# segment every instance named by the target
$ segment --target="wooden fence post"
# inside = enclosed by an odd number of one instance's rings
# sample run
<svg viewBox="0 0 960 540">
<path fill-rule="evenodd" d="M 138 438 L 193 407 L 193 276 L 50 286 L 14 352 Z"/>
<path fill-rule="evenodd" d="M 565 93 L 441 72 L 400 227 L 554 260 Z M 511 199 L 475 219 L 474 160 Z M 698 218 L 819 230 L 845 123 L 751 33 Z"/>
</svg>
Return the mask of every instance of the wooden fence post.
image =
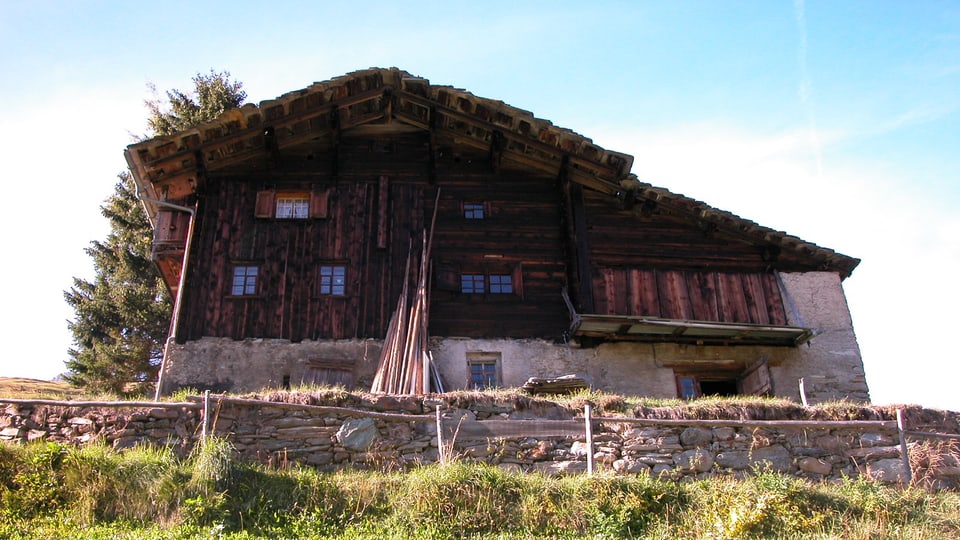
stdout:
<svg viewBox="0 0 960 540">
<path fill-rule="evenodd" d="M 201 443 L 205 444 L 207 439 L 208 433 L 209 405 L 209 389 L 204 392 L 202 415 L 202 422 Z"/>
<path fill-rule="evenodd" d="M 594 467 L 593 442 L 591 410 L 591 406 L 588 402 L 584 407 L 585 434 L 587 453 L 587 474 L 592 476 Z"/>
<path fill-rule="evenodd" d="M 442 404 L 438 402 L 435 409 L 436 417 L 437 440 L 438 444 L 438 459 L 440 464 L 445 464 L 444 445 L 442 434 L 443 425 L 442 424 Z"/>
<path fill-rule="evenodd" d="M 912 474 L 909 457 L 902 409 L 897 409 L 896 414 L 897 426 L 899 438 L 901 458 L 902 460 L 905 472 L 907 485 L 912 484 Z"/>
</svg>

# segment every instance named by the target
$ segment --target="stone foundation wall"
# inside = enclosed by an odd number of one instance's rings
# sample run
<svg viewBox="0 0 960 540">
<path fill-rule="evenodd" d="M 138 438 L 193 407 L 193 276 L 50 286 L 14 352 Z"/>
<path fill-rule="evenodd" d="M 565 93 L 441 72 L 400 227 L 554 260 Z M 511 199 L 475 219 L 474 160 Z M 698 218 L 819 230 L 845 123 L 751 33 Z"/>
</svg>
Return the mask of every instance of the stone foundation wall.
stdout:
<svg viewBox="0 0 960 540">
<path fill-rule="evenodd" d="M 896 429 L 884 428 L 779 427 L 664 425 L 638 425 L 617 421 L 608 414 L 593 433 L 596 468 L 622 474 L 646 474 L 675 479 L 747 474 L 764 469 L 816 480 L 829 480 L 866 475 L 888 483 L 904 482 L 906 472 L 900 459 Z M 229 439 L 242 459 L 276 465 L 292 461 L 330 470 L 350 468 L 400 469 L 439 461 L 434 402 L 416 397 L 342 395 L 324 403 L 328 408 L 243 404 L 211 401 L 209 431 Z M 7 442 L 54 441 L 70 444 L 87 444 L 98 441 L 120 449 L 140 444 L 168 445 L 185 455 L 201 438 L 201 414 L 196 405 L 86 407 L 8 403 L 0 419 L 0 440 Z M 527 437 L 475 440 L 457 439 L 448 453 L 455 459 L 480 461 L 519 471 L 540 471 L 552 474 L 585 471 L 587 450 L 584 435 L 567 437 Z M 551 402 L 515 400 L 498 403 L 482 402 L 464 403 L 462 398 L 452 398 L 441 404 L 444 417 L 454 419 L 501 420 L 572 419 L 579 412 Z M 935 488 L 960 488 L 960 464 L 956 445 L 925 461 L 927 469 L 913 472 Z M 318 403 L 317 398 L 304 395 L 297 401 Z M 444 433 L 445 443 L 452 439 L 452 433 Z"/>
</svg>

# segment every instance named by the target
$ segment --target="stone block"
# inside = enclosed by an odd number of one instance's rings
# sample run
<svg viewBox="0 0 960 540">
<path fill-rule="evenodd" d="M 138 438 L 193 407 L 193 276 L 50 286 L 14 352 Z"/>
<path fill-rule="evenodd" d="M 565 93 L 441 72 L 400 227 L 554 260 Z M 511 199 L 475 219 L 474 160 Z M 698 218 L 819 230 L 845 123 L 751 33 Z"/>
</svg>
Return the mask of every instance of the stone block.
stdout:
<svg viewBox="0 0 960 540">
<path fill-rule="evenodd" d="M 624 474 L 633 474 L 650 473 L 650 466 L 642 462 L 623 459 L 620 459 L 613 462 L 613 468 L 616 472 Z"/>
<path fill-rule="evenodd" d="M 614 463 L 617 459 L 617 455 L 613 453 L 601 452 L 603 451 L 595 453 L 594 458 L 595 462 L 600 463 L 607 465 Z"/>
<path fill-rule="evenodd" d="M 832 471 L 832 464 L 825 462 L 822 460 L 812 457 L 804 457 L 798 461 L 799 468 L 803 471 L 821 475 L 829 475 Z"/>
<path fill-rule="evenodd" d="M 781 445 L 777 444 L 761 448 L 754 449 L 751 453 L 751 466 L 759 470 L 764 470 L 767 468 L 774 472 L 786 473 L 792 471 L 794 467 L 793 462 L 793 458 L 789 451 Z"/>
<path fill-rule="evenodd" d="M 308 464 L 318 466 L 327 465 L 333 462 L 333 456 L 328 452 L 313 452 L 306 455 L 304 461 Z"/>
<path fill-rule="evenodd" d="M 939 477 L 960 477 L 960 467 L 939 467 L 935 469 L 934 474 Z"/>
<path fill-rule="evenodd" d="M 173 408 L 169 408 L 157 407 L 149 410 L 149 417 L 156 419 L 174 419 L 179 418 L 180 414 L 180 410 Z"/>
<path fill-rule="evenodd" d="M 864 433 L 859 438 L 861 446 L 887 446 L 895 444 L 898 441 L 891 435 L 879 433 Z"/>
<path fill-rule="evenodd" d="M 587 443 L 582 441 L 577 441 L 572 444 L 570 449 L 570 453 L 577 456 L 587 456 L 588 450 Z"/>
<path fill-rule="evenodd" d="M 12 439 L 18 439 L 22 437 L 21 429 L 17 427 L 8 427 L 0 430 L 0 438 L 9 440 Z"/>
<path fill-rule="evenodd" d="M 324 425 L 322 419 L 307 418 L 296 416 L 286 416 L 288 417 L 279 418 L 270 421 L 270 425 L 271 425 L 279 429 L 284 428 L 311 427 Z"/>
<path fill-rule="evenodd" d="M 336 440 L 348 450 L 359 451 L 367 450 L 379 436 L 375 421 L 371 418 L 356 418 L 345 421 L 335 435 Z"/>
<path fill-rule="evenodd" d="M 719 427 L 713 429 L 713 438 L 718 441 L 729 441 L 734 439 L 736 435 L 736 430 L 731 427 Z"/>
<path fill-rule="evenodd" d="M 138 437 L 122 437 L 116 439 L 113 444 L 113 449 L 118 450 L 132 448 L 142 443 L 144 438 Z"/>
<path fill-rule="evenodd" d="M 699 448 L 688 450 L 679 453 L 674 459 L 675 463 L 679 469 L 701 472 L 709 471 L 713 466 L 715 460 L 715 456 L 712 452 Z"/>
<path fill-rule="evenodd" d="M 690 427 L 683 430 L 678 439 L 683 447 L 702 447 L 707 446 L 712 442 L 713 436 L 713 431 L 709 429 L 698 428 L 694 427 Z"/>
<path fill-rule="evenodd" d="M 554 475 L 577 474 L 586 472 L 586 463 L 583 461 L 553 461 L 551 462 L 543 462 L 537 463 L 532 466 L 532 470 L 538 471 L 545 474 Z"/>
<path fill-rule="evenodd" d="M 749 468 L 751 463 L 748 451 L 726 451 L 716 454 L 715 462 L 718 466 L 737 470 L 741 470 Z"/>
<path fill-rule="evenodd" d="M 673 476 L 675 471 L 670 465 L 664 464 L 655 464 L 651 469 L 651 476 L 658 477 L 668 477 Z"/>
<path fill-rule="evenodd" d="M 900 456 L 900 445 L 895 446 L 884 446 L 849 449 L 846 453 L 847 456 L 857 458 L 869 460 L 888 458 L 894 458 Z"/>
<path fill-rule="evenodd" d="M 867 475 L 871 478 L 886 483 L 904 483 L 906 480 L 906 470 L 901 459 L 881 459 L 867 464 Z"/>
</svg>

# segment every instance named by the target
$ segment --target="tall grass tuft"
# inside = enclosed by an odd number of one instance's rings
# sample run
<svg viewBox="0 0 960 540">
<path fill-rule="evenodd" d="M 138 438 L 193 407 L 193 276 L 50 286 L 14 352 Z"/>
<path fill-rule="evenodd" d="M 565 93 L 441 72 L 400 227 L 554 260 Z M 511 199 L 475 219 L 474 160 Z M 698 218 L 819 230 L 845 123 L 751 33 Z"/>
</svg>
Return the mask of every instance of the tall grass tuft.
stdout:
<svg viewBox="0 0 960 540">
<path fill-rule="evenodd" d="M 65 460 L 63 469 L 64 487 L 70 497 L 72 515 L 83 524 L 122 518 L 139 522 L 164 521 L 175 512 L 181 501 L 182 485 L 186 478 L 180 467 L 180 463 L 170 451 L 150 446 L 139 446 L 120 453 L 101 444 L 93 444 L 71 450 Z"/>
</svg>

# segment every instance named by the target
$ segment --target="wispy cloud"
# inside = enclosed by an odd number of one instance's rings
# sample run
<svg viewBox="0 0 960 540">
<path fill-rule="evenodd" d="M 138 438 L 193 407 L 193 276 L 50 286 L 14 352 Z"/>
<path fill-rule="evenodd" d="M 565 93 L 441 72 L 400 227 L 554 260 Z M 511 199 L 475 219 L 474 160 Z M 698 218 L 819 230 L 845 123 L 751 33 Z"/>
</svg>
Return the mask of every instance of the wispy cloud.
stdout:
<svg viewBox="0 0 960 540">
<path fill-rule="evenodd" d="M 809 142 L 812 148 L 818 177 L 823 177 L 823 170 L 822 147 L 818 131 L 813 96 L 813 87 L 808 68 L 807 55 L 808 41 L 807 43 L 808 34 L 806 25 L 805 4 L 804 0 L 794 0 L 794 12 L 799 36 L 798 59 L 800 74 L 800 83 L 798 92 L 801 103 L 804 107 L 807 119 Z"/>
</svg>

